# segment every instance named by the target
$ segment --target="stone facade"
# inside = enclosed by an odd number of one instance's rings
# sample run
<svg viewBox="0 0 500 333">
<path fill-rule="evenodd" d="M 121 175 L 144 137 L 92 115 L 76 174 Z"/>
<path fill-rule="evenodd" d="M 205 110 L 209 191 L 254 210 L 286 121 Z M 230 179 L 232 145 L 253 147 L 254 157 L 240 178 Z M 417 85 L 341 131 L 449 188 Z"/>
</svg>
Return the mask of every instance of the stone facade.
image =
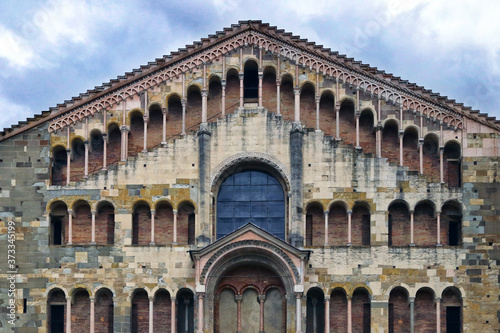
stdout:
<svg viewBox="0 0 500 333">
<path fill-rule="evenodd" d="M 241 23 L 122 77 L 3 132 L 0 136 L 0 238 L 4 255 L 0 261 L 1 314 L 0 330 L 11 328 L 17 332 L 285 332 L 500 332 L 500 283 L 498 263 L 500 259 L 500 122 L 430 92 L 260 22 Z M 223 200 L 221 190 L 231 176 L 251 174 L 256 180 L 248 196 L 236 191 Z M 15 263 L 8 261 L 9 226 L 15 226 Z M 218 239 L 217 231 L 231 217 L 234 231 Z M 281 198 L 271 198 L 267 193 L 279 186 Z M 13 294 L 9 293 L 11 272 L 16 272 Z M 232 209 L 230 216 L 221 209 L 223 202 Z M 284 238 L 274 227 L 280 220 Z M 245 210 L 249 201 L 253 210 L 247 215 Z"/>
</svg>

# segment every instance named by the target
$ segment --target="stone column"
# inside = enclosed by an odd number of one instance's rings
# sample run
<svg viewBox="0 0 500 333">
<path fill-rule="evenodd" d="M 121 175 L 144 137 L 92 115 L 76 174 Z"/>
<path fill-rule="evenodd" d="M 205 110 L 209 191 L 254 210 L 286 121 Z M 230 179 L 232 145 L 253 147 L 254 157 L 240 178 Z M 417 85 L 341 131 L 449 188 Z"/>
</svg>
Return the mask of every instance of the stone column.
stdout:
<svg viewBox="0 0 500 333">
<path fill-rule="evenodd" d="M 302 324 L 301 303 L 302 294 L 301 292 L 297 292 L 295 293 L 296 301 L 296 333 L 300 333 L 302 332 L 301 328 Z"/>
<path fill-rule="evenodd" d="M 359 127 L 360 115 L 358 111 L 355 116 L 356 126 L 356 149 L 361 149 L 360 142 L 360 140 L 359 135 L 360 135 L 359 131 Z"/>
<path fill-rule="evenodd" d="M 240 71 L 239 75 L 240 85 L 240 100 L 239 107 L 242 108 L 244 107 L 244 72 Z"/>
<path fill-rule="evenodd" d="M 68 209 L 68 240 L 67 245 L 72 245 L 72 223 L 73 211 L 72 209 Z"/>
<path fill-rule="evenodd" d="M 176 333 L 176 299 L 175 297 L 171 297 L 171 333 Z"/>
<path fill-rule="evenodd" d="M 352 212 L 350 209 L 348 212 L 348 239 L 347 246 L 351 246 L 352 244 Z"/>
<path fill-rule="evenodd" d="M 207 123 L 207 112 L 208 94 L 208 90 L 204 89 L 201 91 L 202 99 L 202 123 Z"/>
<path fill-rule="evenodd" d="M 347 326 L 347 331 L 348 333 L 352 333 L 352 298 L 351 296 L 347 296 L 347 317 L 348 321 Z"/>
<path fill-rule="evenodd" d="M 242 295 L 235 295 L 235 300 L 237 303 L 237 332 L 235 333 L 240 333 L 242 332 L 242 328 L 241 311 L 241 305 L 243 297 Z"/>
<path fill-rule="evenodd" d="M 258 299 L 260 306 L 260 328 L 259 333 L 265 333 L 264 330 L 264 309 L 265 295 L 260 295 L 259 294 Z"/>
<path fill-rule="evenodd" d="M 258 105 L 261 109 L 263 106 L 263 95 L 262 97 L 263 90 L 263 72 L 261 71 L 259 71 L 258 76 L 259 81 L 258 86 Z"/>
<path fill-rule="evenodd" d="M 444 184 L 444 146 L 440 146 L 439 148 L 440 154 L 440 180 L 441 184 Z"/>
<path fill-rule="evenodd" d="M 320 131 L 320 112 L 320 96 L 316 96 L 315 100 L 316 104 L 316 131 Z"/>
<path fill-rule="evenodd" d="M 410 306 L 410 332 L 413 333 L 414 333 L 414 309 L 415 297 L 411 297 L 409 298 Z"/>
<path fill-rule="evenodd" d="M 210 204 L 211 200 L 210 195 L 211 192 L 210 187 L 210 170 L 211 148 L 210 150 L 211 142 L 211 133 L 206 124 L 202 123 L 198 132 L 199 162 L 199 206 L 197 220 L 195 221 L 196 229 L 196 241 L 199 246 L 204 246 L 209 244 L 210 240 L 210 232 L 207 225 L 210 219 L 209 214 Z"/>
<path fill-rule="evenodd" d="M 103 166 L 102 170 L 104 171 L 107 170 L 107 154 L 108 138 L 107 133 L 103 133 Z"/>
<path fill-rule="evenodd" d="M 126 161 L 128 156 L 128 132 L 130 131 L 129 127 L 124 125 L 125 126 L 121 126 L 121 131 L 122 135 L 121 146 L 122 152 L 121 161 Z"/>
<path fill-rule="evenodd" d="M 294 90 L 294 94 L 295 98 L 294 103 L 294 122 L 299 123 L 300 123 L 300 88 L 296 87 Z"/>
<path fill-rule="evenodd" d="M 181 135 L 186 135 L 186 110 L 187 102 L 186 98 L 182 98 L 181 100 L 182 110 L 182 128 Z"/>
<path fill-rule="evenodd" d="M 399 131 L 399 150 L 400 160 L 399 162 L 400 166 L 404 166 L 404 150 L 403 146 L 404 132 L 401 128 Z"/>
<path fill-rule="evenodd" d="M 147 131 L 149 118 L 146 116 L 143 117 L 144 129 L 144 136 L 143 151 L 141 152 L 147 152 Z"/>
<path fill-rule="evenodd" d="M 197 293 L 198 303 L 198 322 L 197 333 L 203 333 L 204 321 L 204 310 L 203 301 L 205 294 L 206 293 Z"/>
<path fill-rule="evenodd" d="M 437 227 L 437 241 L 436 246 L 440 247 L 441 245 L 442 247 L 440 234 L 441 222 L 441 215 L 440 217 L 441 212 L 440 211 L 436 211 Z"/>
<path fill-rule="evenodd" d="M 93 296 L 89 297 L 90 301 L 90 333 L 94 333 L 95 331 L 95 298 L 96 297 Z"/>
<path fill-rule="evenodd" d="M 69 185 L 70 181 L 71 162 L 71 149 L 67 148 L 69 149 L 66 149 L 67 157 L 67 167 L 66 184 L 64 185 Z"/>
<path fill-rule="evenodd" d="M 279 79 L 276 80 L 277 92 L 277 115 L 281 115 L 280 108 L 281 103 L 280 92 L 280 83 Z"/>
<path fill-rule="evenodd" d="M 96 233 L 95 226 L 96 221 L 95 220 L 96 216 L 96 212 L 95 210 L 91 210 L 92 219 L 92 223 L 91 232 L 92 233 L 91 238 L 91 245 L 95 245 L 96 244 L 95 237 Z"/>
<path fill-rule="evenodd" d="M 84 175 L 84 179 L 87 179 L 88 177 L 88 172 L 89 154 L 89 141 L 87 140 L 84 141 L 85 157 Z"/>
<path fill-rule="evenodd" d="M 155 209 L 151 209 L 150 214 L 151 212 L 151 236 L 150 245 L 155 245 Z"/>
<path fill-rule="evenodd" d="M 329 211 L 324 211 L 324 222 L 325 226 L 324 227 L 325 229 L 324 244 L 325 247 L 329 245 L 329 236 L 328 219 Z"/>
<path fill-rule="evenodd" d="M 225 117 L 226 101 L 226 81 L 224 78 L 222 81 L 222 94 L 221 109 L 221 113 L 222 117 Z"/>
<path fill-rule="evenodd" d="M 419 141 L 418 146 L 419 144 L 419 156 L 420 170 L 420 174 L 423 174 L 423 144 L 424 142 L 423 138 L 420 138 Z"/>
<path fill-rule="evenodd" d="M 336 135 L 335 139 L 336 141 L 340 141 L 341 140 L 340 135 L 340 103 L 336 102 L 335 108 L 336 116 Z"/>
<path fill-rule="evenodd" d="M 64 333 L 71 333 L 71 296 L 66 296 L 66 302 L 67 300 L 66 307 L 66 332 Z"/>
<path fill-rule="evenodd" d="M 436 298 L 436 333 L 441 333 L 441 312 L 440 314 L 441 305 L 440 307 L 441 302 L 441 298 L 437 297 Z"/>
<path fill-rule="evenodd" d="M 327 295 L 325 297 L 325 333 L 330 333 L 330 297 L 331 296 Z"/>
<path fill-rule="evenodd" d="M 289 153 L 291 166 L 291 182 L 290 215 L 291 227 L 290 240 L 293 246 L 300 247 L 304 246 L 303 223 L 303 187 L 303 140 L 304 132 L 300 123 L 295 121 L 292 125 L 292 129 L 290 135 Z"/>
<path fill-rule="evenodd" d="M 149 328 L 148 326 L 149 333 L 153 333 L 153 313 L 154 297 L 150 296 L 152 297 L 149 297 Z"/>
<path fill-rule="evenodd" d="M 177 245 L 177 216 L 178 212 L 175 208 L 173 211 L 173 245 Z"/>
<path fill-rule="evenodd" d="M 167 108 L 163 107 L 162 110 L 163 121 L 162 132 L 162 140 L 161 144 L 164 145 L 166 145 L 167 144 L 166 139 L 166 133 L 167 115 Z"/>
<path fill-rule="evenodd" d="M 412 209 L 410 212 L 410 246 L 415 246 L 414 239 L 414 212 Z"/>
</svg>

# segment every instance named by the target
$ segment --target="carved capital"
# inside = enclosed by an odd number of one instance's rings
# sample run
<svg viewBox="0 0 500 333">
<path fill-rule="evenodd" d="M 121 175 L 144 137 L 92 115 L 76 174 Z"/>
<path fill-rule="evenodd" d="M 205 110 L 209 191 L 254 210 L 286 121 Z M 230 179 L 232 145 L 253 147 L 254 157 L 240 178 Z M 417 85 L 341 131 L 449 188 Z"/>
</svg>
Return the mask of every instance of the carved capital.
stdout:
<svg viewBox="0 0 500 333">
<path fill-rule="evenodd" d="M 235 295 L 235 301 L 238 302 L 242 302 L 243 296 L 241 295 Z"/>
</svg>

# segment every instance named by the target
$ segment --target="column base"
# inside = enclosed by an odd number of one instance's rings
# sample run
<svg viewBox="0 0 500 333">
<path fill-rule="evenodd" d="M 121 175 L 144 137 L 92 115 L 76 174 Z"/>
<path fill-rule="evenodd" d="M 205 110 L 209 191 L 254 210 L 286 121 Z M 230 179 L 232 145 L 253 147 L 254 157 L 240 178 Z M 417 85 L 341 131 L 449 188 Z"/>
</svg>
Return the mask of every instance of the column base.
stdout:
<svg viewBox="0 0 500 333">
<path fill-rule="evenodd" d="M 259 333 L 265 333 L 265 331 L 259 331 Z"/>
<path fill-rule="evenodd" d="M 171 245 L 178 245 L 178 243 L 176 242 L 172 242 Z"/>
<path fill-rule="evenodd" d="M 163 146 L 167 146 L 167 142 L 161 142 L 162 147 Z"/>
<path fill-rule="evenodd" d="M 352 245 L 351 241 L 350 243 L 349 241 L 347 244 L 348 247 L 351 247 Z"/>
<path fill-rule="evenodd" d="M 409 246 L 411 247 L 415 247 L 415 243 L 410 243 Z"/>
<path fill-rule="evenodd" d="M 102 168 L 101 171 L 107 171 L 109 169 L 105 168 Z"/>
<path fill-rule="evenodd" d="M 140 152 L 145 153 L 147 152 L 147 150 L 143 150 Z"/>
<path fill-rule="evenodd" d="M 436 246 L 437 247 L 441 247 L 444 246 L 440 243 L 437 243 Z"/>
<path fill-rule="evenodd" d="M 91 246 L 95 246 L 96 244 L 96 242 L 91 242 L 90 244 Z"/>
<path fill-rule="evenodd" d="M 319 129 L 316 129 L 315 132 L 320 133 L 318 132 L 323 132 Z"/>
<path fill-rule="evenodd" d="M 339 137 L 337 137 L 333 140 L 337 141 L 341 141 L 343 140 Z"/>
<path fill-rule="evenodd" d="M 355 149 L 358 150 L 362 150 L 362 147 L 360 146 L 356 146 Z"/>
<path fill-rule="evenodd" d="M 82 178 L 84 179 L 88 179 L 90 177 L 87 175 Z"/>
<path fill-rule="evenodd" d="M 151 246 L 155 246 L 155 243 L 154 242 L 150 242 L 149 245 Z"/>
</svg>

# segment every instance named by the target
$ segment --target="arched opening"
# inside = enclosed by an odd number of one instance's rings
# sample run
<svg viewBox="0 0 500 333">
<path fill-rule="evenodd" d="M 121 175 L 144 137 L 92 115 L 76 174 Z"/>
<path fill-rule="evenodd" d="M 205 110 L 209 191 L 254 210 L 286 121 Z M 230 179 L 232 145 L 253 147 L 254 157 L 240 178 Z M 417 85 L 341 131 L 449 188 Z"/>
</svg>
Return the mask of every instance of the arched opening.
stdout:
<svg viewBox="0 0 500 333">
<path fill-rule="evenodd" d="M 332 136 L 332 137 L 336 135 L 336 120 L 335 101 L 334 94 L 330 91 L 326 91 L 321 94 L 320 103 L 320 110 L 319 115 L 320 119 L 320 128 L 324 133 L 326 135 Z"/>
<path fill-rule="evenodd" d="M 429 246 L 436 245 L 437 241 L 437 223 L 436 219 L 434 206 L 431 202 L 427 201 L 422 202 L 418 203 L 414 210 L 414 244 L 422 246 Z"/>
<path fill-rule="evenodd" d="M 305 240 L 306 246 L 325 246 L 325 239 L 324 210 L 321 204 L 317 202 L 313 202 L 308 205 L 306 209 L 306 238 Z"/>
<path fill-rule="evenodd" d="M 357 288 L 354 292 L 352 298 L 352 319 L 353 327 L 352 331 L 355 332 L 369 333 L 371 324 L 371 313 L 370 296 L 367 290 L 363 288 Z"/>
<path fill-rule="evenodd" d="M 177 304 L 177 312 L 176 310 L 177 318 L 177 333 L 194 333 L 194 296 L 191 290 L 182 288 L 177 294 L 176 300 Z"/>
<path fill-rule="evenodd" d="M 156 205 L 155 214 L 155 243 L 161 245 L 165 245 L 173 243 L 173 209 L 170 203 L 165 201 L 162 201 Z"/>
<path fill-rule="evenodd" d="M 389 235 L 388 246 L 406 246 L 410 244 L 410 216 L 409 212 L 408 207 L 403 201 L 397 201 L 390 204 L 388 211 L 388 224 L 389 229 L 388 231 Z"/>
<path fill-rule="evenodd" d="M 456 142 L 452 141 L 447 143 L 444 148 L 444 180 L 448 183 L 448 187 L 461 187 L 461 149 L 460 145 Z"/>
<path fill-rule="evenodd" d="M 185 120 L 186 124 L 186 132 L 194 131 L 196 126 L 201 122 L 202 110 L 202 98 L 200 89 L 197 85 L 193 85 L 189 86 L 187 90 L 187 107 Z"/>
<path fill-rule="evenodd" d="M 419 139 L 417 130 L 413 127 L 409 127 L 404 131 L 403 142 L 403 158 L 405 166 L 409 167 L 409 170 L 418 171 L 420 164 L 419 149 L 418 145 L 419 143 Z"/>
<path fill-rule="evenodd" d="M 284 120 L 289 121 L 294 121 L 294 107 L 295 103 L 294 98 L 294 87 L 293 78 L 290 74 L 285 74 L 282 78 L 281 83 L 280 94 L 281 102 L 280 110 Z"/>
<path fill-rule="evenodd" d="M 441 214 L 440 223 L 441 224 L 440 233 L 441 242 L 445 245 L 453 246 L 457 246 L 462 245 L 462 207 L 458 202 L 454 201 L 447 201 L 443 206 L 441 210 Z"/>
<path fill-rule="evenodd" d="M 47 331 L 50 333 L 63 333 L 64 331 L 66 319 L 65 315 L 66 313 L 66 297 L 64 291 L 60 289 L 56 288 L 50 291 L 48 295 L 47 302 Z"/>
<path fill-rule="evenodd" d="M 66 243 L 68 238 L 67 232 L 68 216 L 68 210 L 67 206 L 64 202 L 60 201 L 56 201 L 51 205 L 50 210 L 50 227 L 49 244 L 54 245 L 61 245 Z"/>
<path fill-rule="evenodd" d="M 240 87 L 239 74 L 237 70 L 232 68 L 227 72 L 226 83 L 226 108 L 225 112 L 226 114 L 230 113 L 234 113 L 234 110 L 238 108 L 239 104 L 240 91 Z"/>
<path fill-rule="evenodd" d="M 90 244 L 92 236 L 92 219 L 91 208 L 88 202 L 83 200 L 79 200 L 73 205 L 72 234 L 73 244 Z"/>
<path fill-rule="evenodd" d="M 72 296 L 71 321 L 72 332 L 77 333 L 86 333 L 90 332 L 90 300 L 88 291 L 84 289 L 80 288 L 74 291 Z"/>
<path fill-rule="evenodd" d="M 164 289 L 159 289 L 155 294 L 154 298 L 153 309 L 153 333 L 170 332 L 171 330 L 171 299 L 170 295 L 168 291 Z"/>
<path fill-rule="evenodd" d="M 89 174 L 96 171 L 101 170 L 103 165 L 103 160 L 104 142 L 102 134 L 100 130 L 93 130 L 90 134 L 90 146 L 89 163 L 88 168 Z"/>
<path fill-rule="evenodd" d="M 286 325 L 286 307 L 285 290 L 280 277 L 273 269 L 251 262 L 246 262 L 235 267 L 229 268 L 219 277 L 215 291 L 215 331 L 220 333 L 247 332 L 256 332 L 263 331 L 271 333 L 283 332 Z M 238 301 L 241 305 L 241 310 L 238 314 L 237 307 Z M 261 308 L 264 315 L 261 319 Z M 238 322 L 241 322 L 241 327 L 238 327 Z"/>
<path fill-rule="evenodd" d="M 285 240 L 285 200 L 283 187 L 279 181 L 270 173 L 260 168 L 245 170 L 230 175 L 223 180 L 218 190 L 217 199 L 217 216 L 216 233 L 218 239 L 230 233 L 240 227 L 250 222 L 280 238 Z"/>
<path fill-rule="evenodd" d="M 258 100 L 258 87 L 259 83 L 258 72 L 258 66 L 256 62 L 252 60 L 245 61 L 244 70 L 244 99 L 246 103 L 256 103 Z"/>
<path fill-rule="evenodd" d="M 82 179 L 84 175 L 85 165 L 85 144 L 81 138 L 75 138 L 71 144 L 71 153 L 72 159 L 71 163 L 70 180 L 73 181 L 78 181 Z"/>
<path fill-rule="evenodd" d="M 453 287 L 448 287 L 443 291 L 441 299 L 441 307 L 440 311 L 441 321 L 441 331 L 449 333 L 461 333 L 463 324 L 462 322 L 463 318 L 462 309 L 462 297 L 461 293 L 457 288 Z"/>
<path fill-rule="evenodd" d="M 149 119 L 147 131 L 148 131 L 147 136 L 147 147 L 150 148 L 160 145 L 163 135 L 163 113 L 160 105 L 155 103 L 149 107 Z"/>
<path fill-rule="evenodd" d="M 177 224 L 177 240 L 179 244 L 195 245 L 195 222 L 196 220 L 195 209 L 192 203 L 185 201 L 180 204 L 178 209 Z"/>
<path fill-rule="evenodd" d="M 347 296 L 345 290 L 340 288 L 336 288 L 331 292 L 330 303 L 330 332 L 347 333 L 348 320 L 347 303 Z"/>
<path fill-rule="evenodd" d="M 356 130 L 354 110 L 355 110 L 354 106 L 354 102 L 351 100 L 344 100 L 341 104 L 339 114 L 340 137 L 344 143 L 351 144 L 355 144 L 356 138 Z"/>
<path fill-rule="evenodd" d="M 262 99 L 263 107 L 267 109 L 269 112 L 276 113 L 277 101 L 276 72 L 274 68 L 269 66 L 264 69 L 263 76 L 263 85 L 262 92 L 263 94 Z"/>
<path fill-rule="evenodd" d="M 133 294 L 132 297 L 131 322 L 131 333 L 139 333 L 148 332 L 149 328 L 149 300 L 147 292 L 143 289 L 136 289 Z M 185 332 L 179 331 L 179 333 L 183 333 Z"/>
<path fill-rule="evenodd" d="M 209 82 L 209 86 L 207 106 L 207 118 L 208 122 L 217 122 L 217 117 L 221 114 L 222 96 L 222 90 L 221 79 L 215 75 L 210 78 Z"/>
<path fill-rule="evenodd" d="M 437 136 L 433 134 L 429 134 L 424 137 L 423 148 L 423 156 L 424 170 L 424 174 L 428 175 L 433 181 L 439 182 L 440 176 L 440 168 L 439 145 L 439 140 Z"/>
<path fill-rule="evenodd" d="M 305 125 L 306 128 L 316 129 L 316 113 L 315 92 L 315 88 L 313 84 L 307 82 L 301 87 L 300 102 L 300 106 L 301 120 Z"/>
<path fill-rule="evenodd" d="M 328 217 L 328 236 L 329 244 L 336 246 L 346 245 L 348 241 L 348 221 L 347 210 L 345 204 L 341 202 L 336 202 L 330 206 Z"/>
<path fill-rule="evenodd" d="M 353 246 L 366 246 L 370 245 L 370 213 L 368 204 L 364 203 L 356 203 L 353 208 L 352 213 L 351 221 L 352 229 L 352 236 L 351 241 Z"/>
<path fill-rule="evenodd" d="M 52 184 L 58 186 L 66 185 L 67 169 L 67 154 L 66 149 L 62 146 L 55 146 L 52 152 L 53 159 L 52 170 L 51 176 Z"/>
<path fill-rule="evenodd" d="M 114 206 L 108 202 L 104 201 L 99 203 L 97 207 L 95 221 L 95 233 L 96 231 L 95 239 L 96 243 L 102 245 L 107 244 L 109 245 L 114 244 L 114 235 L 115 219 L 115 215 Z"/>
<path fill-rule="evenodd" d="M 397 287 L 392 289 L 390 294 L 389 301 L 389 333 L 410 333 L 411 321 L 409 305 L 409 296 L 407 290 L 402 287 Z"/>
<path fill-rule="evenodd" d="M 121 132 L 119 126 L 115 123 L 111 123 L 108 128 L 108 138 L 107 161 L 107 165 L 111 165 L 116 163 L 120 161 L 121 155 Z"/>
<path fill-rule="evenodd" d="M 166 126 L 166 139 L 168 140 L 172 138 L 181 134 L 182 130 L 182 106 L 181 97 L 176 94 L 169 96 L 167 106 L 168 104 L 168 110 Z"/>
<path fill-rule="evenodd" d="M 132 245 L 148 245 L 151 240 L 151 215 L 150 208 L 149 204 L 143 201 L 140 201 L 134 205 L 133 209 L 132 218 Z"/>
<path fill-rule="evenodd" d="M 323 291 L 319 288 L 311 288 L 307 293 L 307 308 L 306 319 L 307 317 L 306 326 L 306 333 L 321 333 L 325 332 L 325 310 L 324 295 Z"/>
<path fill-rule="evenodd" d="M 138 111 L 134 111 L 130 116 L 130 131 L 128 135 L 128 156 L 132 156 L 143 150 L 144 144 L 144 118 L 142 113 Z"/>
<path fill-rule="evenodd" d="M 418 332 L 435 332 L 436 328 L 436 310 L 435 295 L 432 289 L 428 288 L 422 288 L 417 291 L 415 299 L 415 308 L 414 317 L 415 327 L 418 328 Z"/>
<path fill-rule="evenodd" d="M 382 142 L 384 143 L 382 146 L 382 157 L 385 157 L 389 163 L 399 163 L 399 141 L 398 126 L 396 122 L 392 121 L 388 121 L 384 126 L 382 134 Z"/>
<path fill-rule="evenodd" d="M 366 109 L 361 112 L 359 120 L 359 143 L 362 148 L 364 153 L 374 155 L 376 152 L 376 135 L 374 123 L 374 116 L 372 110 Z"/>
<path fill-rule="evenodd" d="M 96 293 L 95 308 L 95 333 L 112 333 L 114 328 L 114 317 L 113 296 L 112 292 L 106 288 L 102 288 Z"/>
</svg>

